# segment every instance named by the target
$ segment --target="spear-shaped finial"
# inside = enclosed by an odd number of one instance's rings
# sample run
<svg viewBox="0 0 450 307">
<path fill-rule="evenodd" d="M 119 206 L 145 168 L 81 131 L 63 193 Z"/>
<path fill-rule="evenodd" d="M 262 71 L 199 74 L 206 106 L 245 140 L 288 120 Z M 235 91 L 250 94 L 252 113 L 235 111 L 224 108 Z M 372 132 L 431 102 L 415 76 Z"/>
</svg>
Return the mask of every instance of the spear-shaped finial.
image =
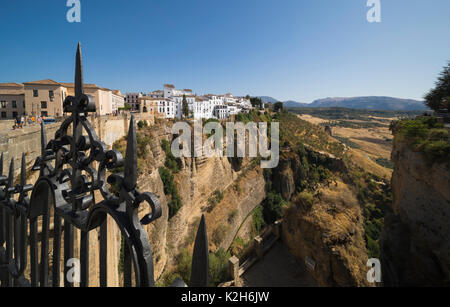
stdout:
<svg viewBox="0 0 450 307">
<path fill-rule="evenodd" d="M 8 183 L 8 187 L 13 187 L 14 183 L 14 158 L 11 158 L 10 166 L 9 170 Z"/>
<path fill-rule="evenodd" d="M 80 97 L 83 93 L 83 73 L 82 60 L 81 49 L 81 45 L 79 42 L 78 44 L 76 56 L 76 61 L 75 80 L 75 97 Z"/>
<path fill-rule="evenodd" d="M 21 170 L 20 184 L 22 187 L 26 185 L 26 164 L 25 153 L 22 153 L 22 157 Z"/>
<path fill-rule="evenodd" d="M 47 138 L 45 130 L 45 125 L 43 121 L 41 123 L 41 154 L 43 158 L 46 154 Z"/>
<path fill-rule="evenodd" d="M 124 183 L 126 190 L 130 191 L 136 188 L 137 182 L 137 144 L 135 124 L 135 120 L 134 116 L 131 116 L 130 124 L 127 139 L 127 146 L 125 162 L 124 175 Z"/>
<path fill-rule="evenodd" d="M 4 159 L 4 156 L 3 151 L 0 158 L 0 176 L 3 175 L 3 167 L 4 161 L 3 163 Z"/>
<path fill-rule="evenodd" d="M 206 224 L 204 214 L 202 216 L 199 227 L 197 233 L 194 248 L 192 260 L 192 267 L 190 283 L 190 287 L 209 287 L 209 254 L 208 245 Z"/>
</svg>

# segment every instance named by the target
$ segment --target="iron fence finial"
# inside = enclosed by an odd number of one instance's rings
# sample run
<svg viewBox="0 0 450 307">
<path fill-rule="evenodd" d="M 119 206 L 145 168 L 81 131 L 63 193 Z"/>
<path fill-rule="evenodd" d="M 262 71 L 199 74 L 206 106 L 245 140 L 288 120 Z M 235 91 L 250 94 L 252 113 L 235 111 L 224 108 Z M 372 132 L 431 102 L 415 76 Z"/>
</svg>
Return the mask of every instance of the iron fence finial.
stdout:
<svg viewBox="0 0 450 307">
<path fill-rule="evenodd" d="M 3 169 L 4 159 L 4 155 L 2 151 L 0 159 L 0 176 L 4 175 L 3 174 Z"/>
<path fill-rule="evenodd" d="M 81 43 L 79 42 L 77 47 L 76 58 L 75 82 L 75 97 L 80 97 L 83 93 L 83 75 L 82 58 L 81 47 Z"/>
<path fill-rule="evenodd" d="M 8 188 L 9 188 L 13 187 L 14 183 L 14 158 L 11 158 L 10 166 L 9 170 L 8 183 Z"/>
<path fill-rule="evenodd" d="M 134 116 L 131 116 L 130 124 L 127 139 L 127 145 L 125 161 L 124 178 L 124 184 L 127 190 L 130 191 L 136 188 L 137 182 L 137 140 L 136 135 L 135 120 Z"/>
<path fill-rule="evenodd" d="M 137 188 L 138 170 L 138 148 L 135 117 L 131 116 L 127 138 L 126 158 L 117 150 L 109 150 L 105 143 L 100 140 L 93 126 L 89 122 L 87 114 L 96 111 L 95 105 L 83 91 L 83 73 L 81 44 L 77 43 L 75 77 L 74 83 L 75 95 L 66 97 L 63 103 L 64 113 L 71 113 L 63 122 L 52 139 L 48 143 L 44 121 L 41 122 L 41 156 L 35 159 L 32 171 L 40 171 L 38 180 L 33 185 L 27 184 L 26 153 L 22 154 L 20 177 L 20 182 L 14 187 L 14 158 L 11 159 L 8 177 L 3 176 L 4 154 L 0 155 L 0 268 L 7 268 L 0 275 L 0 285 L 27 286 L 59 286 L 61 252 L 52 253 L 53 278 L 49 281 L 49 262 L 50 218 L 53 214 L 53 251 L 60 251 L 63 243 L 64 255 L 64 262 L 73 257 L 74 251 L 74 229 L 81 231 L 80 255 L 81 261 L 81 279 L 80 286 L 87 287 L 89 283 L 89 231 L 100 229 L 99 243 L 100 247 L 100 285 L 106 285 L 108 261 L 107 256 L 107 234 L 108 230 L 107 217 L 113 218 L 122 233 L 124 253 L 123 272 L 124 285 L 131 285 L 133 275 L 137 286 L 154 286 L 154 270 L 152 253 L 147 231 L 144 227 L 162 216 L 162 209 L 158 198 L 155 194 L 148 192 L 141 193 Z M 209 282 L 209 254 L 205 218 L 203 215 L 196 236 L 192 265 L 191 286 L 198 287 L 207 287 Z M 150 211 L 140 220 L 140 205 L 147 203 L 150 207 Z M 27 264 L 27 256 L 30 264 L 30 281 L 23 274 Z M 95 192 L 99 190 L 104 198 L 100 201 L 96 201 Z M 64 280 L 64 286 L 71 286 L 69 280 Z M 29 258 L 27 254 L 27 244 L 30 248 Z M 64 238 L 60 235 L 63 229 Z"/>
</svg>

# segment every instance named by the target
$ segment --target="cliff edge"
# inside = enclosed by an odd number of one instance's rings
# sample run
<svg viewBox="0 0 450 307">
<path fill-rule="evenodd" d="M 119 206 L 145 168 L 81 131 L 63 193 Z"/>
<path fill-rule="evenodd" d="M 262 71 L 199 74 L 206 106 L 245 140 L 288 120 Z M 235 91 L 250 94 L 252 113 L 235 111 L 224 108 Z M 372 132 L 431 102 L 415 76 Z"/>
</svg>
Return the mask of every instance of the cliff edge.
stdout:
<svg viewBox="0 0 450 307">
<path fill-rule="evenodd" d="M 415 286 L 450 285 L 450 161 L 448 155 L 443 154 L 439 160 L 430 161 L 423 150 L 423 143 L 412 140 L 400 131 L 394 130 L 395 139 L 392 157 L 395 167 L 392 179 L 393 199 L 392 211 L 386 216 L 384 232 L 382 238 L 382 263 L 383 279 L 386 286 L 401 286 L 410 285 Z M 441 133 L 445 134 L 442 129 Z"/>
</svg>

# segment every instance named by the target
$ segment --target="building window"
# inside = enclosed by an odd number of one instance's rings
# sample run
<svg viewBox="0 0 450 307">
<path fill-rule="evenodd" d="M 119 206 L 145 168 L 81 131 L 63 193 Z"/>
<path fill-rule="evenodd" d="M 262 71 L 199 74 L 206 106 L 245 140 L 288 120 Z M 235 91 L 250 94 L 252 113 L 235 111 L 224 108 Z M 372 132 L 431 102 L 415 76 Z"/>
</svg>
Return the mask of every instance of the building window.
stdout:
<svg viewBox="0 0 450 307">
<path fill-rule="evenodd" d="M 13 112 L 13 118 L 17 118 L 18 114 L 17 112 Z"/>
<path fill-rule="evenodd" d="M 16 101 L 12 101 L 12 108 L 17 108 L 17 102 Z"/>
<path fill-rule="evenodd" d="M 33 90 L 33 97 L 38 97 L 38 90 Z"/>
<path fill-rule="evenodd" d="M 54 99 L 54 91 L 53 90 L 49 90 L 49 95 L 50 101 L 53 101 Z"/>
<path fill-rule="evenodd" d="M 1 118 L 6 118 L 7 116 L 6 117 L 6 112 L 1 112 Z"/>
<path fill-rule="evenodd" d="M 46 109 L 47 107 L 47 102 L 45 101 L 41 101 L 41 109 Z"/>
<path fill-rule="evenodd" d="M 6 101 L 1 101 L 1 106 L 2 108 L 6 108 Z"/>
</svg>

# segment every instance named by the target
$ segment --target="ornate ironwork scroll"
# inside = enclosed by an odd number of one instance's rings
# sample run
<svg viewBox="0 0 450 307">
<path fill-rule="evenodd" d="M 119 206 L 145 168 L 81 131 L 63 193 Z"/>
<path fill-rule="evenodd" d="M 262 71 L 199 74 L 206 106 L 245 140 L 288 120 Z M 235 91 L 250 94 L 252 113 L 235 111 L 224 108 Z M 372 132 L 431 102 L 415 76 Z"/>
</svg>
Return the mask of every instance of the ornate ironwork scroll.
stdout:
<svg viewBox="0 0 450 307">
<path fill-rule="evenodd" d="M 162 216 L 162 211 L 160 203 L 155 193 L 141 192 L 137 189 L 137 146 L 135 120 L 132 115 L 130 122 L 125 160 L 120 152 L 110 149 L 99 139 L 94 129 L 88 120 L 88 114 L 96 111 L 96 105 L 84 94 L 81 49 L 79 44 L 76 56 L 75 85 L 75 96 L 68 96 L 63 103 L 64 112 L 71 115 L 65 120 L 55 134 L 55 138 L 47 142 L 44 122 L 41 126 L 41 156 L 37 158 L 32 169 L 39 172 L 39 178 L 34 185 L 26 184 L 26 162 L 23 154 L 20 181 L 18 185 L 14 185 L 14 158 L 11 162 L 8 176 L 3 176 L 3 153 L 0 162 L 0 286 L 50 286 L 59 287 L 64 276 L 63 286 L 74 287 L 73 280 L 69 280 L 69 262 L 74 256 L 74 229 L 79 229 L 81 233 L 79 250 L 81 267 L 79 285 L 83 287 L 89 286 L 89 265 L 90 235 L 94 229 L 99 229 L 99 286 L 107 286 L 108 275 L 108 228 L 107 217 L 112 218 L 120 230 L 123 239 L 123 286 L 154 286 L 154 271 L 152 253 L 147 234 L 143 226 L 151 223 Z M 208 286 L 208 247 L 204 217 L 200 225 L 194 250 L 191 282 L 192 286 Z M 139 219 L 139 209 L 145 202 L 150 206 L 150 213 Z M 49 257 L 49 245 L 51 233 L 53 235 L 52 258 Z M 61 274 L 61 249 L 63 249 L 64 265 L 64 275 Z M 123 172 L 107 175 L 107 171 L 123 168 Z M 25 269 L 29 267 L 29 280 L 25 278 Z M 184 286 L 183 282 L 178 281 L 175 286 Z M 100 195 L 104 199 L 98 202 L 96 200 Z M 51 229 L 51 216 L 53 216 L 53 229 Z M 114 186 L 114 192 L 107 186 Z"/>
</svg>

